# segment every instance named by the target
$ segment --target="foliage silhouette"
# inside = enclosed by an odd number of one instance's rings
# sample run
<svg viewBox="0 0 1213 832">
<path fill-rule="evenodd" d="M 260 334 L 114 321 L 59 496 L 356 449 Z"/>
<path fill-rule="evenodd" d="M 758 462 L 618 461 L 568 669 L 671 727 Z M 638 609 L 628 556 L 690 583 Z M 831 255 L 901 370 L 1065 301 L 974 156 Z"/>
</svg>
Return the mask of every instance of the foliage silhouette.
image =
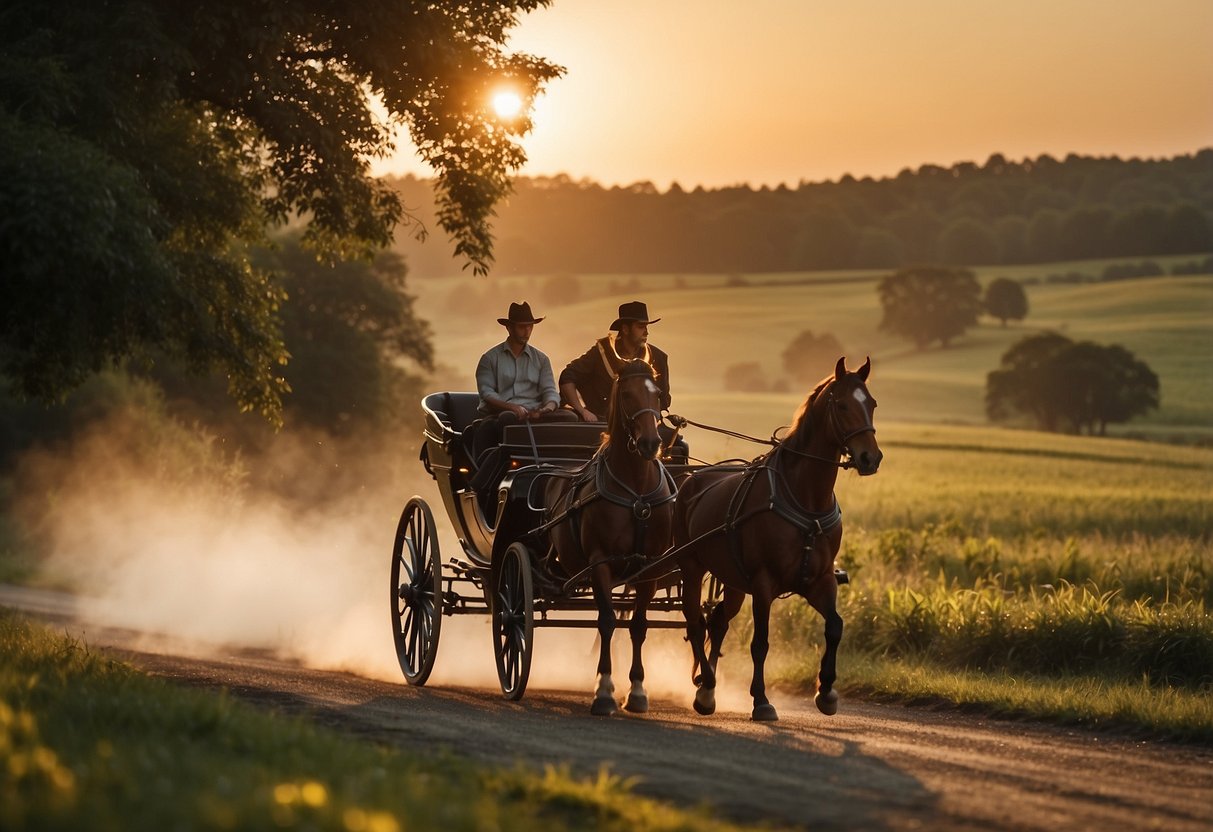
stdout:
<svg viewBox="0 0 1213 832">
<path fill-rule="evenodd" d="M 918 349 L 923 349 L 936 340 L 946 347 L 952 339 L 961 335 L 976 322 L 982 308 L 980 286 L 971 271 L 933 266 L 919 266 L 900 270 L 883 278 L 877 287 L 883 312 L 880 328 L 913 341 Z"/>
<path fill-rule="evenodd" d="M 1028 311 L 1028 302 L 1026 293 L 1021 283 L 1008 278 L 1000 277 L 992 281 L 986 288 L 983 301 L 985 312 L 999 319 L 1004 328 L 1008 320 L 1024 320 Z"/>
<path fill-rule="evenodd" d="M 543 0 L 504 0 L 467 4 L 399 3 L 377 0 L 351 4 L 306 0 L 285 4 L 147 2 L 120 0 L 99 4 L 49 0 L 6 5 L 0 34 L 0 195 L 0 243 L 6 278 L 0 288 L 0 370 L 22 395 L 55 400 L 96 370 L 124 359 L 166 352 L 195 369 L 222 368 L 236 402 L 276 420 L 286 382 L 279 316 L 282 292 L 249 258 L 269 224 L 299 223 L 306 243 L 329 256 L 366 255 L 391 241 L 394 226 L 408 218 L 397 190 L 370 176 L 369 161 L 394 149 L 394 127 L 403 126 L 437 174 L 433 220 L 455 239 L 455 253 L 481 273 L 493 260 L 489 218 L 525 157 L 517 138 L 531 127 L 527 117 L 503 124 L 487 106 L 487 90 L 506 79 L 528 100 L 560 69 L 530 55 L 506 53 L 504 43 L 519 13 L 544 4 Z M 367 97 L 369 92 L 386 111 L 386 119 Z"/>
<path fill-rule="evenodd" d="M 1088 341 L 1074 342 L 1058 333 L 1046 332 L 1021 339 L 1003 355 L 1000 367 L 987 375 L 986 412 L 992 420 L 1007 420 L 1017 413 L 1027 413 L 1044 430 L 1105 435 L 1108 423 L 1124 423 L 1159 406 L 1159 378 L 1149 367 L 1121 345 L 1104 346 Z"/>
</svg>

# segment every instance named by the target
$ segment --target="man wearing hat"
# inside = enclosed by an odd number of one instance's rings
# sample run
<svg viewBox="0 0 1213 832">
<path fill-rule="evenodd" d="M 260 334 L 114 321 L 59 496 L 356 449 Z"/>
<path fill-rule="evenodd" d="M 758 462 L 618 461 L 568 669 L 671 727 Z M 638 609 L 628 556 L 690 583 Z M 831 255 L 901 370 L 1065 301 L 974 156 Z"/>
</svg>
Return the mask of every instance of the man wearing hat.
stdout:
<svg viewBox="0 0 1213 832">
<path fill-rule="evenodd" d="M 533 316 L 529 302 L 510 303 L 508 316 L 496 320 L 507 329 L 507 339 L 485 352 L 480 358 L 476 371 L 476 382 L 481 401 L 478 410 L 485 415 L 509 414 L 515 417 L 506 421 L 522 421 L 539 418 L 543 414 L 554 412 L 559 405 L 559 397 L 549 356 L 528 343 L 534 327 L 545 319 Z"/>
<path fill-rule="evenodd" d="M 471 453 L 481 468 L 472 484 L 479 490 L 491 484 L 498 461 L 484 459 L 485 451 L 500 445 L 505 425 L 526 421 L 566 420 L 573 418 L 559 409 L 559 397 L 549 356 L 528 343 L 534 328 L 544 318 L 533 316 L 529 302 L 510 303 L 507 317 L 496 320 L 508 330 L 506 339 L 485 352 L 479 360 L 476 371 L 476 383 L 480 399 L 479 412 L 485 417 L 476 424 Z"/>
<path fill-rule="evenodd" d="M 646 303 L 639 301 L 630 301 L 619 306 L 617 319 L 610 326 L 610 334 L 598 339 L 592 347 L 565 367 L 559 379 L 561 397 L 583 421 L 601 421 L 606 419 L 612 386 L 622 364 L 629 360 L 639 358 L 644 360 L 653 368 L 656 382 L 660 391 L 661 409 L 668 409 L 671 403 L 667 354 L 648 343 L 648 326 L 661 318 L 649 319 Z"/>
</svg>

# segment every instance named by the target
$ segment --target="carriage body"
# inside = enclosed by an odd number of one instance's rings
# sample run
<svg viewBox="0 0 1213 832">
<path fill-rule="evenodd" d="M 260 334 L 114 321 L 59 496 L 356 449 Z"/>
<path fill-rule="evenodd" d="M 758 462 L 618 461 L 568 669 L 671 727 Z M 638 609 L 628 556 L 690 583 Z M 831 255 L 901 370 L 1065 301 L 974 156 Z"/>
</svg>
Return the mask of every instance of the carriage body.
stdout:
<svg viewBox="0 0 1213 832">
<path fill-rule="evenodd" d="M 431 510 L 423 498 L 415 496 L 407 502 L 397 530 L 392 569 L 393 620 L 398 658 L 407 681 L 423 685 L 433 667 L 442 615 L 488 614 L 493 621 L 499 675 L 507 698 L 519 699 L 526 685 L 533 627 L 593 628 L 595 608 L 589 583 L 570 582 L 548 556 L 550 545 L 543 523 L 541 478 L 581 468 L 598 450 L 603 436 L 603 424 L 573 422 L 527 423 L 506 426 L 501 447 L 508 459 L 505 475 L 492 496 L 475 492 L 471 481 L 475 470 L 466 433 L 477 417 L 478 394 L 472 392 L 436 392 L 423 397 L 424 440 L 419 459 L 435 482 L 462 553 L 442 562 Z M 649 610 L 658 613 L 650 625 L 682 629 L 681 588 L 673 561 Z M 618 613 L 630 609 L 632 589 L 621 585 L 614 590 L 613 604 Z M 668 466 L 673 474 L 688 469 L 686 463 Z M 709 593 L 709 603 L 719 594 Z"/>
</svg>

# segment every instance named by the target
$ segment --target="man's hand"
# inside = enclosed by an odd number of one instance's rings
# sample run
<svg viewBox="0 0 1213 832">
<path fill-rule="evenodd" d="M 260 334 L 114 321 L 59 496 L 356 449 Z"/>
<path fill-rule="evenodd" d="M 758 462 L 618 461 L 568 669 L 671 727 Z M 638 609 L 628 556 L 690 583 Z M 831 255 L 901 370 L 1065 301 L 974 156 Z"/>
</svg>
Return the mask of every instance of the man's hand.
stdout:
<svg viewBox="0 0 1213 832">
<path fill-rule="evenodd" d="M 577 410 L 577 412 L 582 421 L 587 422 L 595 422 L 599 421 L 598 417 L 586 407 L 582 407 Z"/>
</svg>

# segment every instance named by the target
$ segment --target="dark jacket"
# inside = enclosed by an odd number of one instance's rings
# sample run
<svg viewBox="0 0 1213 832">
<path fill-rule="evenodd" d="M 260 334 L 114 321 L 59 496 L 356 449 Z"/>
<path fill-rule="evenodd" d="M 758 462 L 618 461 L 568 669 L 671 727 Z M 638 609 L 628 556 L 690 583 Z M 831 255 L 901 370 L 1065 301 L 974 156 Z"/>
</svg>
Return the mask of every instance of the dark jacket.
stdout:
<svg viewBox="0 0 1213 832">
<path fill-rule="evenodd" d="M 610 335 L 597 340 L 593 346 L 582 355 L 570 362 L 561 373 L 558 384 L 574 383 L 587 408 L 601 419 L 606 419 L 613 382 L 625 360 L 615 352 Z M 660 392 L 660 405 L 663 410 L 669 409 L 671 401 L 669 380 L 668 355 L 650 344 L 648 348 L 648 362 L 654 369 L 655 380 Z"/>
</svg>

